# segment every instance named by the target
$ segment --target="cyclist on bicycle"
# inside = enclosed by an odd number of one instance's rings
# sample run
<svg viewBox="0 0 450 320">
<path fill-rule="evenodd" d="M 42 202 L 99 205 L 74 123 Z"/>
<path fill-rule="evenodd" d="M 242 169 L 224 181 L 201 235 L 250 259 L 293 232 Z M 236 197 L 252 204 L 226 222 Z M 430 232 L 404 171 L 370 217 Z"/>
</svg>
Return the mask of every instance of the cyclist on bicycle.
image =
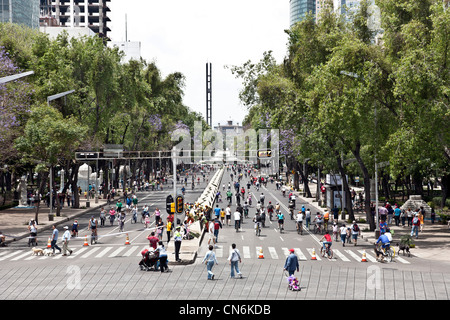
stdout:
<svg viewBox="0 0 450 320">
<path fill-rule="evenodd" d="M 295 207 L 295 203 L 291 200 L 289 203 L 289 208 L 291 220 L 294 219 L 293 216 L 294 211 Z"/>
<path fill-rule="evenodd" d="M 260 211 L 258 210 L 257 209 L 255 217 L 253 218 L 253 222 L 255 222 L 255 230 L 260 232 L 262 223 L 261 214 L 260 216 Z"/>
<path fill-rule="evenodd" d="M 260 198 L 261 206 L 264 207 L 264 205 L 265 195 L 262 193 L 261 192 Z"/>
<path fill-rule="evenodd" d="M 277 215 L 280 211 L 280 205 L 277 201 L 275 208 L 275 211 Z"/>
<path fill-rule="evenodd" d="M 272 204 L 271 205 L 271 201 L 269 201 L 269 203 L 267 207 L 268 213 L 269 213 L 269 217 L 270 221 L 272 220 L 272 216 L 274 208 Z"/>
<path fill-rule="evenodd" d="M 328 248 L 331 248 L 332 244 L 332 239 L 328 231 L 326 231 L 325 234 L 319 241 L 323 243 L 323 249 L 326 253 L 326 246 L 328 243 Z"/>
<path fill-rule="evenodd" d="M 281 211 L 277 214 L 278 222 L 278 223 L 280 230 L 284 230 L 284 215 Z"/>
<path fill-rule="evenodd" d="M 323 220 L 323 218 L 321 214 L 319 213 L 321 212 L 317 212 L 316 216 L 313 222 L 315 222 L 317 226 L 317 230 L 320 231 L 322 226 Z"/>
<path fill-rule="evenodd" d="M 297 221 L 296 219 L 297 225 L 297 230 L 302 230 L 303 218 L 303 214 L 300 210 L 297 215 Z"/>
<path fill-rule="evenodd" d="M 93 217 L 95 216 L 91 216 L 91 220 L 90 218 L 89 223 L 88 230 L 91 230 L 94 238 L 95 243 L 97 243 L 97 220 Z"/>
<path fill-rule="evenodd" d="M 383 251 L 386 251 L 390 249 L 390 241 L 388 237 L 385 233 L 382 233 L 375 244 L 376 245 L 375 249 L 374 249 L 378 260 L 381 254 L 381 259 L 385 258 L 384 257 L 384 255 Z"/>
</svg>

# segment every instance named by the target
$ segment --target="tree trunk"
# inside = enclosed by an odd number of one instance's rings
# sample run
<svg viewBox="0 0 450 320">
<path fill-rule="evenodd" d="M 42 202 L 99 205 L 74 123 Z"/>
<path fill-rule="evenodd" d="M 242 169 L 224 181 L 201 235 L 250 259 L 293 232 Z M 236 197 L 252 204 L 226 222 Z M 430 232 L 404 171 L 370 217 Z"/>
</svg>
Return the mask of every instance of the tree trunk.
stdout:
<svg viewBox="0 0 450 320">
<path fill-rule="evenodd" d="M 363 161 L 360 154 L 360 143 L 359 140 L 356 144 L 355 149 L 351 151 L 356 158 L 362 172 L 363 172 L 365 197 L 364 195 L 366 218 L 369 223 L 370 231 L 374 231 L 376 227 L 375 225 L 375 221 L 374 217 L 371 212 L 370 201 L 371 198 L 370 193 L 371 189 L 370 180 L 370 176 L 368 170 Z M 375 203 L 375 208 L 377 205 Z M 375 215 L 377 214 L 375 211 Z"/>
</svg>

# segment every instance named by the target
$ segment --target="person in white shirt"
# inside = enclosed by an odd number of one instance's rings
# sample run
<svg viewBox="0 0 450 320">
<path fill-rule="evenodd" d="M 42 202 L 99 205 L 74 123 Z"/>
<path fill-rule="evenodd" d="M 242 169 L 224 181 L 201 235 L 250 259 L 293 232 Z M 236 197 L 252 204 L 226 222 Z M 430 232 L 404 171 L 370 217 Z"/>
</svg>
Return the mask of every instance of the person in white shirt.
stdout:
<svg viewBox="0 0 450 320">
<path fill-rule="evenodd" d="M 73 251 L 68 246 L 69 242 L 71 238 L 71 237 L 68 226 L 65 226 L 64 229 L 65 230 L 63 235 L 62 238 L 63 243 L 63 247 L 62 252 L 63 250 L 63 256 L 67 256 L 66 252 L 69 251 L 69 255 L 71 255 Z"/>
<path fill-rule="evenodd" d="M 235 227 L 236 231 L 240 228 L 240 225 L 241 215 L 239 211 L 235 211 L 234 214 Z"/>
<path fill-rule="evenodd" d="M 210 220 L 208 224 L 208 235 L 209 239 L 208 241 L 208 245 L 210 245 L 211 239 L 215 247 L 216 244 L 214 232 L 214 221 L 212 220 Z"/>
<path fill-rule="evenodd" d="M 232 250 L 230 250 L 230 254 L 228 258 L 229 263 L 231 267 L 231 276 L 233 279 L 235 275 L 234 271 L 236 270 L 237 275 L 241 278 L 242 278 L 242 274 L 239 269 L 238 267 L 238 263 L 241 263 L 241 257 L 238 249 L 236 249 L 236 245 L 234 242 L 232 245 Z"/>
</svg>

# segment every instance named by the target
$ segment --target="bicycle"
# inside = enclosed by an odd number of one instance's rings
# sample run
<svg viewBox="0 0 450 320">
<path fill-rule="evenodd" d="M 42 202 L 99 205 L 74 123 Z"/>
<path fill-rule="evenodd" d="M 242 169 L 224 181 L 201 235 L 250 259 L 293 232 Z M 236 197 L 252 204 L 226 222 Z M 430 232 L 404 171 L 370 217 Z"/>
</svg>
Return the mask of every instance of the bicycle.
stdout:
<svg viewBox="0 0 450 320">
<path fill-rule="evenodd" d="M 283 222 L 279 222 L 278 225 L 278 226 L 280 233 L 283 233 L 284 227 L 284 220 Z"/>
<path fill-rule="evenodd" d="M 330 260 L 331 259 L 333 258 L 333 251 L 330 247 L 330 244 L 328 243 L 325 244 L 325 249 L 324 251 L 323 244 L 324 243 L 321 243 L 322 245 L 320 252 L 323 258 L 324 257 L 325 257 L 326 254 Z"/>
<path fill-rule="evenodd" d="M 124 231 L 124 227 L 125 221 L 121 220 L 119 220 L 119 231 L 122 232 Z"/>
<path fill-rule="evenodd" d="M 314 233 L 317 234 L 319 233 L 322 234 L 323 230 L 321 226 L 321 224 L 314 224 Z"/>
<path fill-rule="evenodd" d="M 297 233 L 302 235 L 303 233 L 303 223 L 304 222 L 300 221 L 298 222 L 297 223 Z"/>
<path fill-rule="evenodd" d="M 395 249 L 389 246 L 388 248 L 383 248 L 383 255 L 385 258 L 387 262 L 392 262 L 395 256 Z"/>
</svg>

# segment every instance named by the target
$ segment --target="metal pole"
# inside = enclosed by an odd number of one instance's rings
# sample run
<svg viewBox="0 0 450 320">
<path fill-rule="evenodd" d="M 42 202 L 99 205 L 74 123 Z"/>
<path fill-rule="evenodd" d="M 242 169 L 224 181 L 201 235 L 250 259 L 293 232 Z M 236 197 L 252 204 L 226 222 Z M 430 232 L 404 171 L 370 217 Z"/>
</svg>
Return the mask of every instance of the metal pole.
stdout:
<svg viewBox="0 0 450 320">
<path fill-rule="evenodd" d="M 172 154 L 173 172 L 173 198 L 175 202 L 176 200 L 177 195 L 176 192 L 177 184 L 176 161 L 176 149 L 177 148 L 173 147 Z M 174 212 L 174 230 L 176 230 L 177 224 L 176 214 Z"/>
<path fill-rule="evenodd" d="M 50 203 L 50 208 L 49 221 L 53 221 L 53 214 L 52 210 L 53 202 L 53 167 L 51 164 L 50 169 Z"/>
</svg>

